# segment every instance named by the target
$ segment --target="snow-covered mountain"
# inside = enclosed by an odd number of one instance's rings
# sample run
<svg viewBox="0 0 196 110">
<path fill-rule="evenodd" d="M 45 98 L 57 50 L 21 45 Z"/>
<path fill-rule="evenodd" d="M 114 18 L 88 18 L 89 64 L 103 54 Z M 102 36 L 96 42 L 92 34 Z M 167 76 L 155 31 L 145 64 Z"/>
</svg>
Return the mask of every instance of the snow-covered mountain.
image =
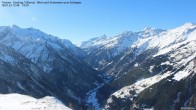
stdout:
<svg viewBox="0 0 196 110">
<path fill-rule="evenodd" d="M 0 27 L 0 93 L 6 94 L 11 93 L 17 93 L 31 96 L 35 98 L 24 98 L 30 100 L 30 106 L 37 107 L 50 107 L 62 107 L 61 103 L 56 105 L 54 104 L 54 100 L 60 102 L 55 99 L 50 97 L 42 98 L 46 96 L 53 96 L 59 99 L 64 104 L 74 109 L 111 110 L 144 110 L 148 109 L 157 110 L 178 110 L 182 107 L 192 107 L 196 106 L 195 102 L 196 94 L 196 25 L 192 23 L 187 23 L 179 27 L 172 29 L 166 30 L 151 28 L 148 27 L 141 31 L 135 32 L 127 31 L 113 37 L 107 37 L 106 35 L 88 40 L 76 46 L 67 40 L 63 40 L 35 29 L 31 28 L 24 29 L 14 25 L 10 27 L 6 26 Z M 2 95 L 3 98 L 15 97 L 18 102 L 18 95 Z M 21 107 L 26 106 L 22 100 Z M 45 105 L 40 105 L 43 101 Z M 49 102 L 52 106 L 48 106 Z"/>
<path fill-rule="evenodd" d="M 149 72 L 143 72 L 143 75 L 139 77 L 135 77 L 136 80 L 134 82 L 130 81 L 124 81 L 130 83 L 130 85 L 128 84 L 124 87 L 118 90 L 111 94 L 109 99 L 107 99 L 107 103 L 105 107 L 106 109 L 110 108 L 111 109 L 109 105 L 112 103 L 116 103 L 115 101 L 113 102 L 114 96 L 115 97 L 119 100 L 125 100 L 130 102 L 130 105 L 126 105 L 129 106 L 134 106 L 137 108 L 147 108 L 145 109 L 154 108 L 155 110 L 160 109 L 179 109 L 184 106 L 185 107 L 188 106 L 192 102 L 188 102 L 190 97 L 193 96 L 196 91 L 195 86 L 194 88 L 195 83 L 196 71 L 196 62 L 195 64 L 196 58 L 196 41 L 194 41 L 187 43 L 186 46 L 180 46 L 176 49 L 171 51 L 167 54 L 161 55 L 148 59 L 142 64 L 134 69 L 137 71 L 142 72 L 140 69 L 143 69 Z M 112 83 L 122 83 L 122 80 L 127 80 L 132 78 L 128 75 L 124 75 L 110 84 L 114 86 Z M 165 94 L 169 96 L 164 103 L 158 100 L 165 99 L 160 95 L 165 95 Z M 180 97 L 179 101 L 175 102 L 176 99 L 178 95 L 179 92 L 183 97 Z M 149 94 L 153 94 L 152 95 L 146 102 L 146 97 L 149 97 Z M 150 62 L 150 60 L 154 60 L 158 62 L 157 64 L 152 62 Z M 168 108 L 161 107 L 163 108 L 159 108 L 159 106 L 163 106 L 164 105 Z M 161 97 L 156 99 L 153 95 L 156 95 L 156 97 Z M 162 91 L 162 90 L 164 86 L 165 91 L 166 92 Z M 187 105 L 185 106 L 184 105 L 186 101 Z M 138 75 L 141 73 L 138 73 L 134 75 Z M 172 93 L 168 92 L 172 90 Z M 150 101 L 151 105 L 148 105 Z M 158 105 L 157 102 L 161 102 Z M 150 92 L 147 94 L 146 91 Z M 161 59 L 166 59 L 165 61 Z M 177 103 L 179 105 L 174 105 Z M 155 102 L 151 101 L 155 100 Z M 138 103 L 135 102 L 138 101 Z M 135 71 L 130 71 L 133 72 Z M 130 74 L 132 73 L 127 73 Z M 170 100 L 171 102 L 168 101 Z M 170 105 L 172 104 L 173 106 Z"/>
<path fill-rule="evenodd" d="M 24 29 L 17 26 L 5 26 L 0 28 L 0 66 L 1 70 L 0 75 L 0 93 L 11 93 L 13 92 L 30 95 L 34 97 L 54 96 L 61 100 L 63 103 L 68 104 L 71 102 L 75 107 L 83 106 L 86 93 L 97 86 L 97 84 L 103 83 L 102 74 L 95 70 L 84 62 L 82 58 L 85 54 L 82 50 L 74 45 L 69 41 L 60 39 L 51 35 L 49 35 L 36 29 L 30 28 Z"/>
<path fill-rule="evenodd" d="M 55 110 L 53 109 L 58 110 L 71 110 L 71 109 L 65 106 L 64 105 L 62 102 L 57 99 L 53 97 L 49 97 L 49 96 L 39 99 L 36 99 L 32 97 L 24 95 L 16 94 L 0 94 L 0 110 Z"/>
<path fill-rule="evenodd" d="M 120 61 L 119 59 L 123 60 L 126 55 L 130 55 L 130 53 L 132 54 L 130 57 L 129 61 L 133 59 L 137 56 L 141 54 L 143 52 L 147 50 L 156 49 L 160 53 L 156 53 L 157 55 L 166 53 L 177 46 L 181 44 L 195 39 L 193 35 L 189 35 L 194 31 L 196 27 L 195 24 L 191 23 L 186 23 L 184 25 L 174 29 L 168 30 L 164 30 L 151 28 L 147 27 L 143 31 L 135 32 L 125 32 L 119 35 L 109 38 L 105 35 L 101 37 L 90 39 L 92 40 L 86 41 L 78 45 L 79 46 L 85 50 L 88 55 L 85 60 L 91 65 L 95 68 L 99 70 L 103 70 L 114 63 L 113 60 L 115 58 Z"/>
<path fill-rule="evenodd" d="M 77 46 L 81 47 L 85 51 L 86 51 L 88 55 L 88 56 L 86 59 L 87 62 L 95 68 L 100 69 L 104 67 L 109 64 L 110 60 L 122 53 L 127 52 L 129 48 L 138 42 L 138 45 L 135 45 L 135 47 L 139 46 L 138 48 L 142 49 L 146 47 L 146 44 L 141 44 L 146 41 L 150 39 L 149 37 L 156 35 L 162 32 L 164 32 L 164 30 L 151 28 L 148 27 L 143 30 L 138 32 L 134 32 L 128 31 L 113 37 L 110 37 L 110 38 L 105 35 L 100 37 L 91 39 L 88 41 L 83 42 Z M 142 50 L 138 50 L 138 52 L 140 51 Z M 140 40 L 140 45 L 139 43 Z"/>
<path fill-rule="evenodd" d="M 195 97 L 196 90 L 194 86 L 196 84 L 195 80 L 196 74 L 196 65 L 195 61 L 196 57 L 196 25 L 192 23 L 188 23 L 176 28 L 168 30 L 164 30 L 151 28 L 146 28 L 142 31 L 136 32 L 125 32 L 117 36 L 109 38 L 104 36 L 104 37 L 97 38 L 81 43 L 80 47 L 84 49 L 88 55 L 85 60 L 88 63 L 98 70 L 103 72 L 107 74 L 111 77 L 111 81 L 95 91 L 94 96 L 98 102 L 100 108 L 115 110 L 124 109 L 124 110 L 137 109 L 144 109 L 167 110 L 178 110 L 182 107 L 193 107 L 193 99 L 191 99 Z"/>
<path fill-rule="evenodd" d="M 1 43 L 3 43 L 14 48 L 15 50 L 19 51 L 26 56 L 31 59 L 35 61 L 38 59 L 34 58 L 37 56 L 35 55 L 42 52 L 39 51 L 43 50 L 43 49 L 46 44 L 50 45 L 55 48 L 58 49 L 66 48 L 73 53 L 73 54 L 78 56 L 79 57 L 84 57 L 85 54 L 81 49 L 74 45 L 68 40 L 64 39 L 60 39 L 49 34 L 44 33 L 37 29 L 31 28 L 24 29 L 19 27 L 15 25 L 11 26 L 2 26 L 0 27 L 1 39 Z M 27 52 L 25 51 L 30 51 L 28 50 L 32 50 L 31 52 Z"/>
</svg>

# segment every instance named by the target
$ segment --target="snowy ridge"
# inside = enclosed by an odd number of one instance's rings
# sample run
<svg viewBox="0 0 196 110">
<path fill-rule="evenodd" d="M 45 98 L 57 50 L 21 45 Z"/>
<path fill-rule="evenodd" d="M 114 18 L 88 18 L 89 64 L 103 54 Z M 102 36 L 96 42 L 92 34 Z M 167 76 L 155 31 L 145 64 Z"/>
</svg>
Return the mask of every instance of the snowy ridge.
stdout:
<svg viewBox="0 0 196 110">
<path fill-rule="evenodd" d="M 93 50 L 95 48 L 101 48 L 102 50 L 106 50 L 111 49 L 115 50 L 113 54 L 109 56 L 115 56 L 124 51 L 130 47 L 136 42 L 140 42 L 140 39 L 148 39 L 148 37 L 159 34 L 160 33 L 164 31 L 165 30 L 150 28 L 146 28 L 142 31 L 136 32 L 135 33 L 130 31 L 123 32 L 123 33 L 113 37 L 108 38 L 108 37 L 104 35 L 104 36 L 92 39 L 88 41 L 83 42 L 80 44 L 78 46 L 89 51 Z M 137 46 L 139 45 L 134 45 Z"/>
<path fill-rule="evenodd" d="M 144 51 L 145 50 L 158 47 L 160 51 L 159 55 L 160 54 L 164 54 L 164 53 L 169 51 L 170 49 L 167 48 L 171 47 L 170 46 L 175 44 L 176 45 L 185 41 L 187 42 L 196 38 L 194 37 L 196 32 L 196 25 L 192 23 L 187 23 L 177 28 L 168 30 L 164 30 L 146 27 L 143 31 L 135 32 L 128 31 L 116 36 L 109 38 L 105 36 L 100 37 L 92 39 L 88 41 L 83 42 L 79 45 L 80 47 L 89 51 L 90 51 L 91 48 L 112 49 L 115 48 L 116 52 L 117 52 L 114 56 L 122 52 L 126 49 L 131 48 L 129 47 L 134 48 L 134 47 L 139 48 Z M 168 50 L 168 51 L 164 51 L 164 49 L 168 49 Z"/>
<path fill-rule="evenodd" d="M 131 47 L 133 48 L 136 47 L 143 51 L 149 49 L 158 48 L 159 50 L 157 54 L 153 56 L 157 56 L 163 54 L 164 54 L 178 47 L 183 44 L 187 43 L 188 42 L 196 39 L 196 25 L 192 23 L 187 23 L 177 28 L 165 31 L 160 32 L 162 33 L 151 35 L 153 36 L 145 37 L 141 38 L 134 43 Z"/>
<path fill-rule="evenodd" d="M 189 63 L 184 70 L 180 71 L 174 75 L 173 79 L 177 81 L 179 81 L 183 79 L 184 79 L 190 75 L 191 75 L 191 72 L 196 73 L 196 67 L 193 61 Z"/>
<path fill-rule="evenodd" d="M 68 40 L 58 38 L 40 31 L 40 30 L 32 28 L 28 28 L 24 29 L 19 27 L 15 25 L 14 25 L 10 27 L 0 27 L 0 34 L 2 37 L 0 41 L 2 43 L 12 47 L 20 52 L 24 55 L 36 61 L 36 57 L 41 50 L 43 50 L 44 46 L 47 44 L 51 46 L 56 49 L 61 49 L 66 48 L 70 50 L 74 54 L 81 57 L 85 55 L 85 53 L 80 49 L 76 46 L 74 45 Z M 31 52 L 27 53 L 25 52 L 28 50 L 32 50 Z"/>
<path fill-rule="evenodd" d="M 133 49 L 136 56 L 140 54 L 142 52 L 146 50 L 149 45 L 148 43 L 152 38 L 152 36 L 154 36 L 163 32 L 165 32 L 165 30 L 150 28 L 146 28 L 143 30 L 138 32 L 134 32 L 128 31 L 122 33 L 116 36 L 112 37 L 103 36 L 99 38 L 100 37 L 96 38 L 84 42 L 79 45 L 84 51 L 86 51 L 88 57 L 85 57 L 85 61 L 89 64 L 92 65 L 93 68 L 97 68 L 97 70 L 102 70 L 111 65 L 108 65 L 114 57 L 117 57 L 125 53 L 131 53 L 131 52 Z M 91 58 L 92 56 L 92 60 Z"/>
<path fill-rule="evenodd" d="M 46 97 L 40 99 L 36 99 L 29 96 L 17 94 L 0 94 L 0 110 L 71 110 L 71 109 L 65 106 L 62 102 L 57 99 L 53 97 L 46 96 Z"/>
<path fill-rule="evenodd" d="M 49 53 L 47 53 L 47 48 L 52 48 L 60 54 L 63 58 L 69 61 L 69 58 L 65 57 L 71 55 L 71 56 L 76 57 L 83 57 L 85 54 L 81 49 L 74 45 L 68 40 L 62 39 L 60 39 L 51 35 L 45 33 L 33 28 L 29 28 L 25 29 L 19 27 L 15 25 L 14 25 L 10 27 L 0 27 L 0 38 L 1 36 L 0 43 L 9 46 L 13 48 L 21 54 L 32 61 L 32 62 L 37 63 L 41 60 L 49 61 L 53 59 L 46 59 L 49 58 Z M 51 68 L 48 64 L 42 66 L 42 67 L 45 72 L 49 72 L 51 69 Z M 61 55 L 60 52 L 61 51 L 68 51 L 70 52 L 65 52 L 65 54 Z M 66 55 L 67 54 L 68 54 L 70 55 Z M 79 58 L 74 58 L 77 59 Z"/>
<path fill-rule="evenodd" d="M 159 47 L 157 48 L 159 48 L 159 52 L 156 54 L 159 55 L 164 54 L 172 50 L 173 49 L 174 49 L 180 45 L 181 45 L 193 40 L 196 40 L 196 25 L 195 25 L 191 23 L 187 23 L 182 26 L 181 26 L 178 28 L 172 29 L 167 31 L 169 32 L 165 33 L 160 34 L 162 35 L 157 36 L 150 41 L 149 44 L 150 44 L 149 48 Z"/>
</svg>

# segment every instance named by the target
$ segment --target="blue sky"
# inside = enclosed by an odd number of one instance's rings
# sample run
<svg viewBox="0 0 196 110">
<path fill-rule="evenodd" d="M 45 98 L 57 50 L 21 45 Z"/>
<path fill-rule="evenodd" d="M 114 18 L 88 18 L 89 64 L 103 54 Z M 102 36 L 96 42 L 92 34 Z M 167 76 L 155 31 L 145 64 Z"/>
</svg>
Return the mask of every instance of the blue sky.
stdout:
<svg viewBox="0 0 196 110">
<path fill-rule="evenodd" d="M 150 27 L 166 29 L 170 29 L 182 25 L 187 22 L 191 22 L 196 23 L 196 0 L 75 0 L 83 3 L 79 5 L 33 5 L 29 7 L 9 8 L 5 8 L 0 5 L 0 26 L 7 26 L 14 24 L 24 28 L 33 27 L 52 35 L 57 36 L 64 39 L 69 39 L 75 44 L 89 39 L 90 38 L 97 37 L 101 36 L 105 34 L 110 36 L 116 35 L 124 31 L 138 31 L 143 29 L 146 27 Z M 59 0 L 52 0 L 57 1 Z"/>
</svg>

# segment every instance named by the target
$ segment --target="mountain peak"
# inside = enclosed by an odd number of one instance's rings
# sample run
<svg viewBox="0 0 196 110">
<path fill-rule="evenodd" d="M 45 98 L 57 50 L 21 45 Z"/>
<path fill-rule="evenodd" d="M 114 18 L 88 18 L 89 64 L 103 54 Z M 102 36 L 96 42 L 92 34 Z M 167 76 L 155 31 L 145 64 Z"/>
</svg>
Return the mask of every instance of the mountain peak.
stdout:
<svg viewBox="0 0 196 110">
<path fill-rule="evenodd" d="M 105 38 L 109 37 L 105 34 L 100 37 L 101 38 Z"/>
<path fill-rule="evenodd" d="M 97 37 L 90 39 L 90 41 L 94 41 L 94 40 L 98 41 L 101 40 L 109 38 L 108 37 L 108 36 L 104 34 L 105 35 L 103 35 L 99 37 Z"/>
<path fill-rule="evenodd" d="M 196 23 L 188 22 L 183 25 L 185 26 L 194 26 L 195 24 Z"/>
<path fill-rule="evenodd" d="M 192 29 L 196 27 L 196 25 L 193 23 L 190 22 L 186 23 L 183 25 L 179 27 L 172 29 L 171 28 L 171 32 L 177 32 L 180 33 L 178 32 L 182 33 L 190 29 Z"/>
<path fill-rule="evenodd" d="M 13 29 L 15 29 L 18 28 L 16 29 L 20 28 L 20 27 L 16 25 L 12 25 L 11 28 Z"/>
<path fill-rule="evenodd" d="M 155 28 L 149 27 L 145 27 L 144 30 L 145 31 L 155 30 Z"/>
<path fill-rule="evenodd" d="M 128 36 L 134 32 L 131 31 L 126 31 L 121 34 L 119 35 Z"/>
<path fill-rule="evenodd" d="M 188 22 L 181 26 L 182 27 L 189 28 L 193 26 L 196 26 L 195 24 L 191 22 Z"/>
<path fill-rule="evenodd" d="M 149 33 L 147 32 L 154 32 L 159 33 L 165 30 L 160 29 L 158 29 L 151 27 L 145 27 L 143 30 L 143 32 L 147 33 L 145 32 Z"/>
<path fill-rule="evenodd" d="M 166 30 L 161 29 L 158 29 L 150 27 L 146 27 L 141 31 L 137 32 L 137 33 L 145 38 L 146 37 L 147 37 L 151 36 L 156 35 Z"/>
</svg>

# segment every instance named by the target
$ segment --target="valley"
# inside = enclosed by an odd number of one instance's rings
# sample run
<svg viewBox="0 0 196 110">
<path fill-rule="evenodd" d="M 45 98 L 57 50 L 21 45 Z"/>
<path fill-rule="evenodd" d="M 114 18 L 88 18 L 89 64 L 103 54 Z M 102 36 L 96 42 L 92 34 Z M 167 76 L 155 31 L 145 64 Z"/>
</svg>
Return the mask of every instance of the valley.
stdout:
<svg viewBox="0 0 196 110">
<path fill-rule="evenodd" d="M 143 30 L 137 32 L 127 31 L 113 37 L 109 37 L 105 35 L 85 41 L 77 45 L 72 44 L 69 40 L 58 38 L 34 28 L 21 28 L 15 25 L 11 26 L 0 26 L 0 94 L 18 94 L 30 96 L 37 99 L 43 98 L 47 96 L 55 97 L 65 105 L 71 109 L 78 110 L 82 109 L 83 110 L 179 110 L 183 107 L 195 107 L 196 89 L 196 25 L 193 23 L 187 23 L 183 25 L 172 29 L 167 30 L 151 28 L 148 27 Z"/>
</svg>

